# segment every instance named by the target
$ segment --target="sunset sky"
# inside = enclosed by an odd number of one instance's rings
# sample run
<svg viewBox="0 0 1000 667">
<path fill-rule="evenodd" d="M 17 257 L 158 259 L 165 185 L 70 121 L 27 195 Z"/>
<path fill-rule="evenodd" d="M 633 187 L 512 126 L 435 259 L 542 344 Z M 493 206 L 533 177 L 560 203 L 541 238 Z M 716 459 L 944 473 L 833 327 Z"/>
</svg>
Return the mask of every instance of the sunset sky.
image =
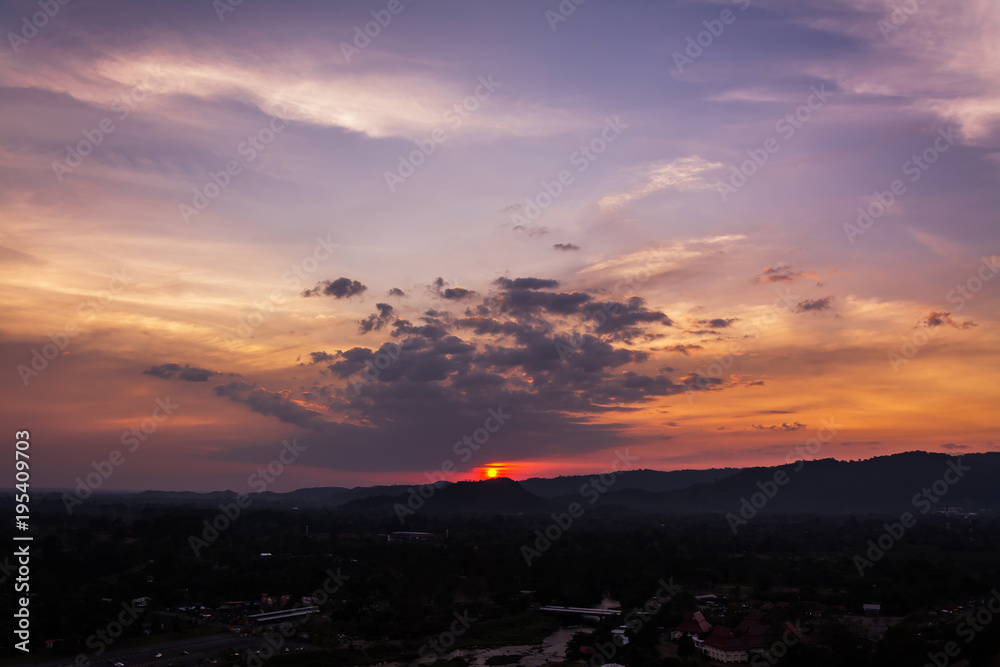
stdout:
<svg viewBox="0 0 1000 667">
<path fill-rule="evenodd" d="M 33 485 L 69 488 L 118 451 L 122 458 L 101 489 L 247 490 L 247 477 L 295 442 L 301 450 L 268 490 L 423 482 L 433 470 L 451 480 L 482 478 L 489 466 L 517 478 L 606 471 L 626 447 L 638 468 L 669 469 L 781 464 L 811 437 L 822 440 L 814 457 L 861 458 L 916 449 L 954 453 L 997 450 L 1000 355 L 1000 2 L 984 0 L 910 2 L 910 15 L 881 0 L 423 2 L 105 1 L 0 3 L 0 239 L 4 432 L 31 429 Z"/>
</svg>

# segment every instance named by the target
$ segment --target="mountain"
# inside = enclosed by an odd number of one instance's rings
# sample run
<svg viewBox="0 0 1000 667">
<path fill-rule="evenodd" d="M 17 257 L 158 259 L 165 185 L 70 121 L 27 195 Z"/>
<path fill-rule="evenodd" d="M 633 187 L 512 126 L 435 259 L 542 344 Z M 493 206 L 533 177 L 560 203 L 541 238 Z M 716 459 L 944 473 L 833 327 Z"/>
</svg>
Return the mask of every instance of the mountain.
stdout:
<svg viewBox="0 0 1000 667">
<path fill-rule="evenodd" d="M 678 490 L 647 494 L 613 487 L 599 499 L 601 504 L 616 504 L 638 511 L 673 513 L 738 513 L 744 499 L 763 505 L 761 513 L 855 513 L 896 514 L 906 511 L 922 514 L 958 506 L 965 512 L 993 511 L 1000 508 L 1000 452 L 965 455 L 958 457 L 938 453 L 908 452 L 859 461 L 815 460 L 783 466 L 748 468 L 724 478 Z"/>
<path fill-rule="evenodd" d="M 739 467 L 718 469 L 696 470 L 662 471 L 643 469 L 617 472 L 614 484 L 615 490 L 634 489 L 656 492 L 676 490 L 686 488 L 696 484 L 710 482 L 735 474 L 740 471 Z M 552 478 L 530 478 L 520 482 L 523 488 L 540 497 L 551 498 L 575 493 L 595 475 L 575 475 Z"/>
<path fill-rule="evenodd" d="M 397 504 L 417 511 L 431 513 L 487 513 L 514 514 L 546 512 L 550 509 L 549 501 L 529 492 L 518 482 L 503 477 L 489 480 L 474 482 L 443 483 L 435 486 L 410 487 L 407 492 L 392 496 L 387 495 L 351 501 L 338 508 L 346 512 L 380 512 L 395 513 Z"/>
<path fill-rule="evenodd" d="M 619 472 L 602 482 L 600 475 L 533 478 L 519 482 L 504 478 L 475 482 L 440 482 L 435 485 L 307 488 L 285 493 L 267 492 L 250 494 L 257 508 L 319 507 L 370 514 L 393 514 L 397 504 L 430 513 L 497 513 L 524 514 L 563 511 L 572 502 L 619 511 L 662 514 L 737 513 L 749 504 L 762 514 L 898 514 L 905 511 L 920 515 L 957 507 L 965 513 L 996 512 L 1000 507 L 1000 452 L 965 454 L 961 456 L 915 451 L 855 461 L 840 461 L 830 458 L 770 467 L 672 471 L 640 470 Z M 214 504 L 233 497 L 233 490 L 207 493 L 149 491 L 133 494 L 104 494 L 104 497 L 128 497 L 147 502 L 177 504 Z"/>
</svg>

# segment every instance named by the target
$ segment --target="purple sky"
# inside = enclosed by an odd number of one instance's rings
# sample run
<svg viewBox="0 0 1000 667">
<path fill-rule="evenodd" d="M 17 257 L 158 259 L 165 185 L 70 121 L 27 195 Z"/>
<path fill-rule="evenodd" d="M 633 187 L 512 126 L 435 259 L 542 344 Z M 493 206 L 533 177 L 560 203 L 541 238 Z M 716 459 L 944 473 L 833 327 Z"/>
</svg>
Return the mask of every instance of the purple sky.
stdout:
<svg viewBox="0 0 1000 667">
<path fill-rule="evenodd" d="M 17 1 L 0 3 L 0 257 L 4 319 L 0 344 L 5 429 L 32 429 L 35 485 L 69 488 L 119 450 L 121 459 L 103 489 L 245 489 L 248 474 L 275 458 L 291 437 L 306 449 L 269 488 L 419 481 L 453 461 L 449 479 L 479 478 L 490 465 L 513 477 L 603 471 L 626 446 L 648 469 L 778 464 L 812 437 L 822 442 L 813 457 L 859 458 L 911 449 L 978 451 L 997 449 L 998 265 L 1000 134 L 1000 5 L 993 0 L 913 3 L 912 15 L 881 1 L 552 2 L 215 2 L 135 3 L 74 0 L 64 5 Z M 498 427 L 474 451 L 463 444 L 490 425 Z M 499 407 L 512 416 L 501 425 L 486 419 Z"/>
</svg>

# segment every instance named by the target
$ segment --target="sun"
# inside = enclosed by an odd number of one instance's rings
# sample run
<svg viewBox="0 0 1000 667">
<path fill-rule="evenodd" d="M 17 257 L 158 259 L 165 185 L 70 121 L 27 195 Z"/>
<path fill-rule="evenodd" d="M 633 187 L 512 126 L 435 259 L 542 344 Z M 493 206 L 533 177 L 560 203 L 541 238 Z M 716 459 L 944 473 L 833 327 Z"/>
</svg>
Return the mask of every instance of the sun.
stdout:
<svg viewBox="0 0 1000 667">
<path fill-rule="evenodd" d="M 487 477 L 491 478 L 495 478 L 497 475 L 497 469 L 495 468 L 487 468 L 486 473 Z"/>
</svg>

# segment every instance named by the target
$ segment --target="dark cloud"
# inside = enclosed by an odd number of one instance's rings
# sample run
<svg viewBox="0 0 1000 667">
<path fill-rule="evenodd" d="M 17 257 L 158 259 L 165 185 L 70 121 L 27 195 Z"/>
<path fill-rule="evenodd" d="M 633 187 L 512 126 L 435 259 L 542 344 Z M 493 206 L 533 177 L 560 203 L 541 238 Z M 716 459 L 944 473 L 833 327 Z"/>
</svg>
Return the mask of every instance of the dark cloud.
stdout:
<svg viewBox="0 0 1000 667">
<path fill-rule="evenodd" d="M 632 297 L 625 302 L 592 302 L 587 309 L 587 316 L 597 323 L 596 332 L 603 334 L 607 334 L 616 340 L 628 342 L 638 338 L 651 338 L 656 336 L 644 336 L 644 332 L 639 325 L 648 324 L 659 324 L 665 326 L 672 326 L 672 320 L 663 312 L 646 309 L 644 299 L 637 297 Z"/>
<path fill-rule="evenodd" d="M 393 318 L 394 310 L 391 305 L 384 303 L 377 303 L 376 307 L 379 313 L 373 314 L 362 320 L 358 321 L 359 329 L 359 333 L 368 333 L 372 331 L 380 331 Z"/>
<path fill-rule="evenodd" d="M 554 250 L 561 251 L 575 251 L 580 249 L 580 246 L 570 243 L 557 243 L 552 246 Z"/>
<path fill-rule="evenodd" d="M 168 363 L 160 365 L 152 366 L 142 373 L 166 379 L 177 379 L 194 382 L 202 382 L 207 381 L 210 377 L 221 374 L 220 372 L 196 367 L 192 367 L 186 364 L 183 367 L 176 363 Z"/>
<path fill-rule="evenodd" d="M 818 312 L 827 310 L 831 307 L 831 303 L 834 298 L 832 295 L 814 300 L 805 300 L 798 303 L 795 307 L 795 312 L 799 313 L 808 312 Z"/>
<path fill-rule="evenodd" d="M 398 288 L 393 288 L 388 291 L 387 295 L 394 297 L 405 297 L 406 295 L 402 289 Z"/>
<path fill-rule="evenodd" d="M 702 349 L 702 345 L 690 344 L 677 344 L 664 348 L 665 350 L 670 351 L 677 352 L 686 356 L 689 356 L 689 350 L 698 349 Z"/>
<path fill-rule="evenodd" d="M 481 335 L 519 335 L 530 329 L 530 325 L 523 324 L 515 321 L 502 321 L 487 317 L 473 316 L 455 320 L 455 326 L 465 329 L 471 329 L 474 334 Z"/>
<path fill-rule="evenodd" d="M 534 278 L 532 277 L 511 279 L 504 277 L 499 277 L 494 283 L 503 289 L 507 290 L 516 289 L 530 289 L 534 290 L 539 289 L 557 288 L 559 284 L 558 280 Z"/>
<path fill-rule="evenodd" d="M 762 426 L 764 425 L 751 424 L 749 428 L 756 430 L 779 431 L 796 431 L 807 427 L 806 425 L 796 421 L 790 424 L 788 423 L 783 423 L 779 425 Z"/>
<path fill-rule="evenodd" d="M 564 293 L 560 292 L 544 292 L 532 289 L 509 288 L 491 302 L 500 312 L 509 313 L 536 314 L 537 310 L 566 315 L 582 313 L 581 307 L 593 298 L 588 294 L 581 292 Z"/>
<path fill-rule="evenodd" d="M 599 450 L 622 443 L 628 428 L 596 415 L 637 411 L 657 397 L 724 389 L 723 380 L 692 375 L 680 380 L 671 377 L 672 367 L 649 372 L 650 353 L 623 346 L 623 342 L 653 334 L 646 330 L 672 324 L 667 314 L 649 309 L 638 296 L 622 301 L 598 301 L 588 292 L 557 293 L 558 280 L 530 277 L 496 280 L 497 291 L 485 296 L 468 293 L 460 315 L 450 312 L 454 299 L 409 319 L 387 304 L 378 304 L 378 311 L 358 324 L 369 333 L 389 331 L 389 340 L 375 346 L 311 352 L 309 365 L 325 364 L 321 379 L 296 391 L 273 391 L 244 381 L 217 386 L 216 393 L 253 411 L 308 430 L 301 438 L 318 451 L 309 464 L 354 469 L 384 469 L 390 465 L 436 466 L 457 439 L 482 425 L 486 410 L 499 407 L 518 416 L 496 436 L 491 436 L 489 458 L 523 458 Z M 252 459 L 263 452 L 249 448 L 232 455 Z M 430 285 L 435 294 L 450 289 L 442 278 Z"/>
<path fill-rule="evenodd" d="M 236 381 L 214 387 L 215 393 L 219 396 L 226 397 L 235 402 L 245 404 L 255 412 L 267 416 L 274 416 L 283 422 L 315 430 L 321 430 L 324 423 L 320 414 L 292 401 L 287 393 L 269 391 L 243 381 Z"/>
<path fill-rule="evenodd" d="M 951 316 L 950 312 L 932 311 L 927 317 L 921 320 L 921 325 L 928 327 L 935 327 L 943 325 L 948 325 L 958 329 L 969 329 L 978 325 L 972 320 L 967 320 L 961 323 L 954 320 Z"/>
<path fill-rule="evenodd" d="M 516 224 L 511 228 L 516 232 L 528 235 L 530 237 L 541 236 L 550 233 L 551 230 L 546 226 L 531 224 L 530 225 Z"/>
<path fill-rule="evenodd" d="M 442 326 L 435 324 L 415 325 L 408 320 L 397 318 L 393 323 L 393 330 L 391 334 L 394 337 L 400 337 L 406 335 L 418 336 L 433 340 L 438 339 L 447 334 L 447 330 Z"/>
<path fill-rule="evenodd" d="M 713 329 L 727 328 L 740 318 L 723 318 L 705 319 L 697 320 L 697 324 L 700 326 L 707 327 Z"/>
<path fill-rule="evenodd" d="M 307 289 L 302 292 L 302 296 L 308 297 L 315 296 L 332 296 L 338 299 L 345 298 L 349 298 L 360 294 L 367 290 L 367 287 L 358 281 L 343 277 L 332 281 L 328 280 L 320 282 L 311 290 Z"/>
<path fill-rule="evenodd" d="M 969 445 L 960 445 L 953 443 L 947 443 L 940 445 L 941 448 L 952 451 L 957 450 L 962 450 L 969 449 Z"/>
<path fill-rule="evenodd" d="M 323 351 L 310 352 L 311 362 L 310 360 L 309 365 L 313 365 L 315 364 L 333 360 L 335 356 Z"/>
<path fill-rule="evenodd" d="M 447 288 L 440 292 L 440 296 L 445 299 L 452 300 L 461 300 L 475 295 L 474 291 L 465 288 L 457 287 Z"/>
<path fill-rule="evenodd" d="M 761 270 L 751 281 L 756 283 L 765 282 L 791 282 L 800 278 L 811 279 L 818 279 L 815 274 L 795 270 L 791 265 L 781 264 L 774 267 L 767 267 Z"/>
</svg>

